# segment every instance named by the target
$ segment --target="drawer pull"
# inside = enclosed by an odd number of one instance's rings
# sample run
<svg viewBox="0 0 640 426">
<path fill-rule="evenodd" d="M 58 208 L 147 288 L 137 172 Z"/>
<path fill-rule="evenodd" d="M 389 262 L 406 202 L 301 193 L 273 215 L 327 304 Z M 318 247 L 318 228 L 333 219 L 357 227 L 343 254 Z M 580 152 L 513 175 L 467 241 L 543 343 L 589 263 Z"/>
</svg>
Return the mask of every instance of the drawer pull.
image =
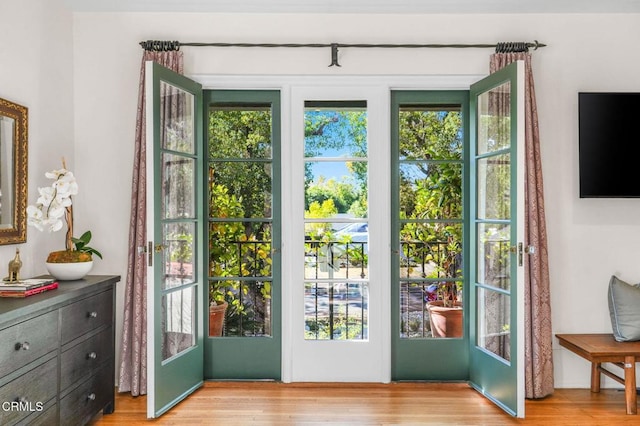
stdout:
<svg viewBox="0 0 640 426">
<path fill-rule="evenodd" d="M 91 318 L 97 318 L 98 314 L 96 311 L 92 311 L 88 313 L 88 317 Z"/>
<path fill-rule="evenodd" d="M 96 394 L 94 393 L 92 393 L 87 396 L 87 400 L 88 400 L 92 401 L 96 399 Z"/>
<path fill-rule="evenodd" d="M 29 350 L 30 346 L 29 342 L 25 342 L 27 341 L 23 342 L 20 342 L 16 343 L 15 348 L 15 350 Z"/>
<path fill-rule="evenodd" d="M 92 351 L 93 352 L 88 353 L 87 355 L 87 359 L 96 359 L 97 357 L 97 353 Z"/>
</svg>

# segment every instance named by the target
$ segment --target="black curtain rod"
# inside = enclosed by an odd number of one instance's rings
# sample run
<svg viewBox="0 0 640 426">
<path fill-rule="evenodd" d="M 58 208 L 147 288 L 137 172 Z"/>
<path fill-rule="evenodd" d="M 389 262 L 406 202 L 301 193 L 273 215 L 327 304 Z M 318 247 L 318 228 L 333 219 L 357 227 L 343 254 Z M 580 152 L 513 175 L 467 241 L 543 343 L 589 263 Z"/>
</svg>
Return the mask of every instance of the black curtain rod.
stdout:
<svg viewBox="0 0 640 426">
<path fill-rule="evenodd" d="M 331 64 L 328 66 L 341 66 L 338 62 L 338 49 L 341 48 L 456 48 L 495 48 L 496 53 L 528 52 L 531 47 L 535 50 L 546 45 L 535 40 L 532 42 L 502 42 L 494 44 L 390 44 L 344 43 L 205 43 L 170 41 L 148 40 L 139 43 L 144 50 L 151 51 L 164 51 L 179 50 L 182 46 L 199 47 L 250 47 L 273 48 L 277 47 L 282 48 L 331 48 Z"/>
</svg>

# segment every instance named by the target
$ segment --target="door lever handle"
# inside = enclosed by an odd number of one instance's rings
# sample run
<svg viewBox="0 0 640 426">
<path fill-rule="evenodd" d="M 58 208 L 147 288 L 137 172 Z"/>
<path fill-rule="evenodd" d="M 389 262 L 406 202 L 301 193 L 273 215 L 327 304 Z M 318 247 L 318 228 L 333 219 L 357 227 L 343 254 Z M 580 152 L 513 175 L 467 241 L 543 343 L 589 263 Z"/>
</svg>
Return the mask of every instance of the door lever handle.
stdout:
<svg viewBox="0 0 640 426">
<path fill-rule="evenodd" d="M 518 266 L 523 266 L 523 258 L 524 246 L 522 242 L 519 242 L 516 246 L 511 246 L 509 250 L 510 250 L 511 253 L 517 254 L 518 258 Z"/>
</svg>

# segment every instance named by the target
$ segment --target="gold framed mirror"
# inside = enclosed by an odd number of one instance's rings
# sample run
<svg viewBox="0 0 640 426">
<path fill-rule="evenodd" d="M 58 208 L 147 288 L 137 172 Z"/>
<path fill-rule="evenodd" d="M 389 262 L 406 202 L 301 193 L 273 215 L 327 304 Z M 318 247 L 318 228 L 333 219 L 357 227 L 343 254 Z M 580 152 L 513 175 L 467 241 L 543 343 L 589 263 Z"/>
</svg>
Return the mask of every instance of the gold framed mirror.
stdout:
<svg viewBox="0 0 640 426">
<path fill-rule="evenodd" d="M 26 212 L 27 178 L 28 120 L 28 108 L 0 98 L 0 245 L 22 243 L 26 242 Z"/>
</svg>

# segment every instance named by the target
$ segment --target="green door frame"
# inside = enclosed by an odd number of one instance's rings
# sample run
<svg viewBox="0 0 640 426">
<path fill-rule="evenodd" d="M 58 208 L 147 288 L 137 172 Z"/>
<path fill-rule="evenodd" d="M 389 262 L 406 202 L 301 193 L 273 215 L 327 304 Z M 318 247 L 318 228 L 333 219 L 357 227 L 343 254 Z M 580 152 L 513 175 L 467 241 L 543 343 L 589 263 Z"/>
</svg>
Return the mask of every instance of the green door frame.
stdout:
<svg viewBox="0 0 640 426">
<path fill-rule="evenodd" d="M 417 339 L 400 338 L 400 256 L 394 255 L 391 264 L 391 308 L 392 380 L 430 380 L 461 381 L 469 379 L 469 362 L 468 303 L 468 290 L 469 262 L 463 261 L 464 336 L 460 339 L 424 338 Z M 391 208 L 391 243 L 395 250 L 400 246 L 400 212 L 399 185 L 399 111 L 401 106 L 449 106 L 454 105 L 461 107 L 464 136 L 462 164 L 463 174 L 463 216 L 461 220 L 463 227 L 463 259 L 467 259 L 469 251 L 468 239 L 469 231 L 469 177 L 468 173 L 469 155 L 469 91 L 391 91 L 391 185 L 392 195 Z"/>
<path fill-rule="evenodd" d="M 281 345 L 282 337 L 281 316 L 282 308 L 281 263 L 281 202 L 281 169 L 280 165 L 281 151 L 281 111 L 280 92 L 273 90 L 203 90 L 204 143 L 204 152 L 208 153 L 208 123 L 209 105 L 220 104 L 236 106 L 261 104 L 270 104 L 272 117 L 272 159 L 272 218 L 237 218 L 241 221 L 269 221 L 272 225 L 272 238 L 271 337 L 205 337 L 204 354 L 204 379 L 281 379 Z M 206 192 L 208 192 L 208 174 L 204 173 L 202 177 Z M 204 325 L 208 331 L 208 315 Z M 209 199 L 209 194 L 205 192 L 205 200 Z M 203 236 L 208 240 L 208 231 Z M 208 251 L 204 259 L 210 258 Z"/>
</svg>

